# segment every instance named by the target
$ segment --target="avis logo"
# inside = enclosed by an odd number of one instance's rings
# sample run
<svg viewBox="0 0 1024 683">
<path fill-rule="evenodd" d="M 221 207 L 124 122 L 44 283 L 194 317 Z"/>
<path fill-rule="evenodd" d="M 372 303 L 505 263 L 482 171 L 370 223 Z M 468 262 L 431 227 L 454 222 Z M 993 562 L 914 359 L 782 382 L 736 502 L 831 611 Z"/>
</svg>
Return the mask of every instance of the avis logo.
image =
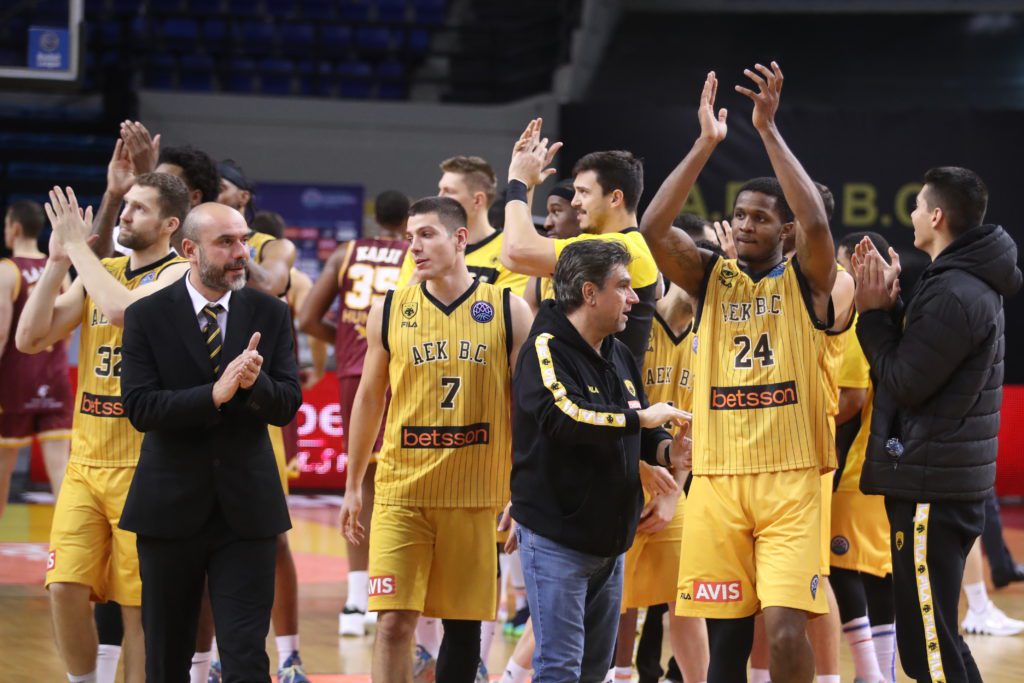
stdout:
<svg viewBox="0 0 1024 683">
<path fill-rule="evenodd" d="M 47 571 L 51 570 L 55 568 L 55 551 L 50 551 L 48 555 L 47 562 Z"/>
<path fill-rule="evenodd" d="M 695 580 L 693 586 L 694 590 L 693 597 L 693 601 L 714 602 L 740 602 L 742 599 L 742 585 L 741 581 L 707 581 Z"/>
<path fill-rule="evenodd" d="M 396 593 L 395 578 L 392 574 L 385 576 L 379 576 L 369 577 L 368 582 L 368 596 L 374 596 L 392 595 Z"/>
</svg>

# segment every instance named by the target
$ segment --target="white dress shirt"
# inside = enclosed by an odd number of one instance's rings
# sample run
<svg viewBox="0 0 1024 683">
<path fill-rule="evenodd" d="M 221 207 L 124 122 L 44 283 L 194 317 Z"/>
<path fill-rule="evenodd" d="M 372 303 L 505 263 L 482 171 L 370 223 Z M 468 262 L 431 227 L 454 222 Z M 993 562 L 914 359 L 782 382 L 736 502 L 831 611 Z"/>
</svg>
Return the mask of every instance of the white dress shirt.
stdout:
<svg viewBox="0 0 1024 683">
<path fill-rule="evenodd" d="M 212 305 L 219 304 L 222 308 L 217 317 L 217 321 L 220 328 L 222 343 L 226 341 L 227 319 L 230 299 L 232 292 L 228 291 L 216 301 L 210 301 L 193 286 L 189 279 L 190 271 L 184 275 L 187 290 L 191 299 L 196 317 L 201 330 L 205 333 L 205 328 L 207 324 L 207 317 L 202 311 L 208 305 Z"/>
</svg>

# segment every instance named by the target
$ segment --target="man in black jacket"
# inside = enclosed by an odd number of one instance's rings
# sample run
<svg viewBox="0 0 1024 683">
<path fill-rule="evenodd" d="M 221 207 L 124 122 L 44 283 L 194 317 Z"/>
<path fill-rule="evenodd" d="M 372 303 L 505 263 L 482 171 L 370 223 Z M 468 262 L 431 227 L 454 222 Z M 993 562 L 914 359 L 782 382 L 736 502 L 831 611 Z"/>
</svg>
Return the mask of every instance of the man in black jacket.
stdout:
<svg viewBox="0 0 1024 683">
<path fill-rule="evenodd" d="M 147 682 L 188 681 L 204 578 L 208 581 L 225 681 L 269 683 L 269 661 L 265 648 L 274 593 L 276 536 L 291 526 L 266 425 L 285 425 L 293 418 L 301 403 L 288 307 L 276 298 L 245 287 L 248 227 L 240 213 L 224 205 L 206 204 L 193 209 L 183 224 L 183 246 L 192 268 L 180 281 L 129 307 L 125 316 L 121 386 L 128 419 L 144 435 L 139 462 L 119 525 L 136 533 L 141 572 Z"/>
<path fill-rule="evenodd" d="M 662 466 L 684 466 L 690 454 L 684 427 L 674 439 L 660 426 L 671 420 L 681 424 L 686 414 L 664 403 L 647 406 L 641 374 L 625 344 L 613 336 L 625 327 L 631 306 L 637 302 L 627 268 L 631 257 L 625 246 L 614 240 L 585 240 L 565 247 L 554 272 L 555 301 L 544 301 L 522 351 L 513 380 L 514 413 L 511 517 L 518 523 L 515 536 L 520 551 L 536 643 L 533 681 L 602 681 L 611 662 L 621 599 L 623 554 L 632 544 L 643 503 L 641 484 L 653 495 L 676 491 L 676 483 Z"/>
<path fill-rule="evenodd" d="M 861 482 L 864 493 L 884 495 L 891 528 L 898 650 L 905 672 L 918 681 L 981 681 L 980 674 L 965 642 L 958 634 L 957 611 L 965 558 L 983 527 L 985 498 L 994 486 L 1005 345 L 1003 300 L 1022 286 L 1015 242 L 1000 226 L 983 225 L 988 193 L 981 179 L 970 170 L 944 166 L 927 171 L 912 214 L 916 247 L 931 257 L 906 309 L 899 300 L 898 266 L 887 266 L 868 241 L 860 243 L 854 260 L 859 318 L 857 334 L 869 363 L 875 392 L 869 442 Z"/>
</svg>

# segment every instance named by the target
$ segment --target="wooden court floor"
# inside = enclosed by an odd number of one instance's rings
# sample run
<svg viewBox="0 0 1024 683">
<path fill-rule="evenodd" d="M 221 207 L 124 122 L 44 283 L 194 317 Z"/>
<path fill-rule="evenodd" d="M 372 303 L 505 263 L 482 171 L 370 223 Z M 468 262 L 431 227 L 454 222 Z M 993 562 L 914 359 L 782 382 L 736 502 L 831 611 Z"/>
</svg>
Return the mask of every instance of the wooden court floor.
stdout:
<svg viewBox="0 0 1024 683">
<path fill-rule="evenodd" d="M 336 633 L 338 612 L 345 598 L 347 566 L 344 543 L 335 526 L 338 499 L 291 497 L 290 502 L 294 525 L 290 538 L 300 577 L 300 623 L 302 656 L 313 683 L 368 681 L 372 638 L 340 638 Z M 13 504 L 0 521 L 0 659 L 2 667 L 1 681 L 67 681 L 53 641 L 46 594 L 43 587 L 52 504 Z M 1024 635 L 1008 638 L 974 636 L 967 638 L 986 681 L 998 683 L 1024 681 Z M 1019 562 L 1024 560 L 1024 509 L 1005 508 L 1006 539 Z M 992 600 L 1011 616 L 1024 619 L 1024 585 L 1018 584 L 991 593 Z M 488 664 L 493 679 L 501 672 L 515 643 L 498 634 Z M 845 643 L 841 648 L 843 681 L 853 681 L 853 669 Z M 272 665 L 276 667 L 277 654 L 271 637 L 267 641 Z"/>
</svg>

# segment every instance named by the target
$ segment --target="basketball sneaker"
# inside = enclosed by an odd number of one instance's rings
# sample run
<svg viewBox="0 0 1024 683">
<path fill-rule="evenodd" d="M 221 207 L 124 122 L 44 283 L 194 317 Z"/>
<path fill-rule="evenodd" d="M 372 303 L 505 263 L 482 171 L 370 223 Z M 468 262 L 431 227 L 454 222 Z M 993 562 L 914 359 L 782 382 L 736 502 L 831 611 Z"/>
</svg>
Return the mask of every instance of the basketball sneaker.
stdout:
<svg viewBox="0 0 1024 683">
<path fill-rule="evenodd" d="M 219 659 L 214 659 L 211 663 L 210 670 L 208 676 L 208 683 L 221 683 L 222 679 L 222 666 Z"/>
<path fill-rule="evenodd" d="M 366 611 L 364 618 L 364 623 L 366 627 L 371 628 L 375 628 L 377 621 L 378 613 L 376 612 Z"/>
<path fill-rule="evenodd" d="M 1012 636 L 1024 632 L 1024 621 L 1010 618 L 989 600 L 984 610 L 977 612 L 969 609 L 961 625 L 964 632 L 969 634 L 999 636 Z"/>
<path fill-rule="evenodd" d="M 293 652 L 278 670 L 278 679 L 279 683 L 310 683 L 302 668 L 302 663 L 298 652 Z"/>
<path fill-rule="evenodd" d="M 414 656 L 413 679 L 414 683 L 434 683 L 436 672 L 436 659 L 424 648 L 417 644 Z"/>
<path fill-rule="evenodd" d="M 366 625 L 367 613 L 355 607 L 346 605 L 339 615 L 339 634 L 343 636 L 356 637 L 361 637 L 366 635 Z"/>
</svg>

